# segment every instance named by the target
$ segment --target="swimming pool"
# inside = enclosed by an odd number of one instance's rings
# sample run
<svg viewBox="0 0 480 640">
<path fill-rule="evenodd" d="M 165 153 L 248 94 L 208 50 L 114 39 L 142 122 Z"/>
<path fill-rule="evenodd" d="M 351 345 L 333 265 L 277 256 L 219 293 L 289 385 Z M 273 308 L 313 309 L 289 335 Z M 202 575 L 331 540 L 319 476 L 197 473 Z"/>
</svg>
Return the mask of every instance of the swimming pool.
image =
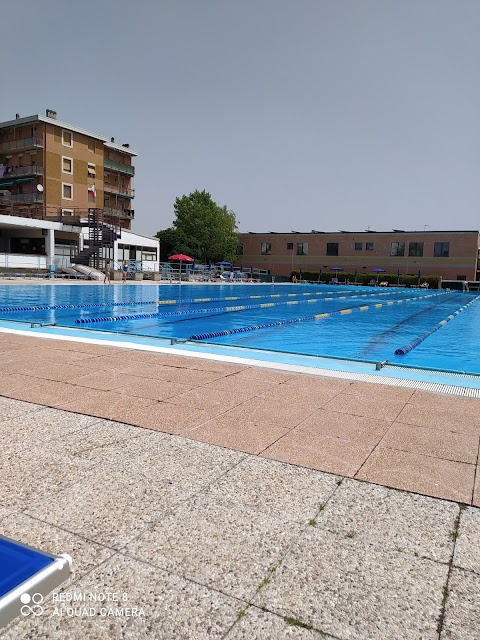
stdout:
<svg viewBox="0 0 480 640">
<path fill-rule="evenodd" d="M 476 375 L 480 374 L 480 306 L 477 295 L 451 291 L 392 288 L 315 285 L 203 285 L 91 286 L 38 284 L 30 285 L 0 286 L 0 320 L 22 324 L 54 324 L 58 327 L 86 330 L 93 335 L 103 332 L 135 338 L 163 338 L 198 342 L 243 349 L 370 362 L 388 361 L 392 364 Z M 422 336 L 422 341 L 404 355 L 394 353 Z"/>
</svg>

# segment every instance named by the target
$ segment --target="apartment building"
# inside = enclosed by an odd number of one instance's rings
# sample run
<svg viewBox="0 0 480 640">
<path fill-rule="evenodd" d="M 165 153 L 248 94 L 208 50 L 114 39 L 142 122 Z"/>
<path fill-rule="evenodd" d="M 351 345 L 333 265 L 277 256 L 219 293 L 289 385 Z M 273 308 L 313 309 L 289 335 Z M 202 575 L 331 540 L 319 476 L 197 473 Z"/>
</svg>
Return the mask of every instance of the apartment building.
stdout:
<svg viewBox="0 0 480 640">
<path fill-rule="evenodd" d="M 285 233 L 243 233 L 240 238 L 243 245 L 242 263 L 261 269 L 266 269 L 273 274 L 289 275 L 292 270 L 301 268 L 305 271 L 327 271 L 333 267 L 342 269 L 346 272 L 370 273 L 377 269 L 382 269 L 386 272 L 416 275 L 420 271 L 422 275 L 439 275 L 448 280 L 480 280 L 479 263 L 480 239 L 479 231 L 411 231 L 395 230 L 391 232 L 377 232 L 369 230 L 364 232 L 331 232 L 312 231 L 308 233 L 295 232 Z"/>
<path fill-rule="evenodd" d="M 142 259 L 158 260 L 158 241 L 140 236 L 135 238 L 131 228 L 135 215 L 133 204 L 135 194 L 133 184 L 135 169 L 132 161 L 138 154 L 127 143 L 119 144 L 112 138 L 106 138 L 76 126 L 60 121 L 55 111 L 47 110 L 45 116 L 37 115 L 22 117 L 17 113 L 16 119 L 0 123 L 0 217 L 9 216 L 0 239 L 0 252 L 48 254 L 75 256 L 79 262 L 88 260 L 91 266 L 100 266 L 105 259 Z M 61 224 L 61 227 L 45 227 L 45 223 Z M 55 229 L 55 240 L 50 237 L 48 230 Z M 33 224 L 22 223 L 20 219 L 38 222 Z M 128 237 L 128 244 L 122 241 L 122 234 Z M 13 217 L 17 219 L 18 227 L 15 231 Z M 69 248 L 76 245 L 76 252 Z"/>
</svg>

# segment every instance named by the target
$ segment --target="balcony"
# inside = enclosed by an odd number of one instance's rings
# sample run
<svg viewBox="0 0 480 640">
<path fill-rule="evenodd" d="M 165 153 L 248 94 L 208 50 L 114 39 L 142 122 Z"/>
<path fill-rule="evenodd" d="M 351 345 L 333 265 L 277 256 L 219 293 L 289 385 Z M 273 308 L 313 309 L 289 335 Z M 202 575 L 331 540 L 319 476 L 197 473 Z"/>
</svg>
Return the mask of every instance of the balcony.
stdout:
<svg viewBox="0 0 480 640">
<path fill-rule="evenodd" d="M 104 212 L 104 216 L 108 216 L 121 218 L 126 219 L 134 219 L 134 210 L 130 209 L 120 209 L 116 208 L 104 207 L 103 212 Z"/>
<path fill-rule="evenodd" d="M 105 181 L 104 186 L 104 192 L 113 194 L 119 197 L 123 197 L 129 199 L 133 199 L 135 190 L 133 189 L 111 184 Z"/>
<path fill-rule="evenodd" d="M 11 202 L 36 203 L 44 203 L 44 194 L 36 192 L 35 193 L 21 194 L 4 194 L 0 193 L 0 203 Z"/>
<path fill-rule="evenodd" d="M 131 165 L 122 164 L 108 159 L 104 159 L 104 167 L 110 169 L 115 170 L 119 172 L 130 176 L 134 176 L 135 172 L 135 167 Z"/>
<path fill-rule="evenodd" d="M 0 145 L 0 154 L 6 154 L 12 152 L 26 150 L 34 148 L 43 148 L 43 140 L 40 138 L 34 137 L 2 143 Z"/>
<path fill-rule="evenodd" d="M 0 185 L 2 184 L 2 180 L 9 180 L 12 178 L 16 178 L 24 176 L 28 176 L 43 175 L 44 171 L 43 167 L 35 165 L 30 166 L 23 166 L 7 167 L 7 169 L 3 176 L 0 180 Z"/>
</svg>

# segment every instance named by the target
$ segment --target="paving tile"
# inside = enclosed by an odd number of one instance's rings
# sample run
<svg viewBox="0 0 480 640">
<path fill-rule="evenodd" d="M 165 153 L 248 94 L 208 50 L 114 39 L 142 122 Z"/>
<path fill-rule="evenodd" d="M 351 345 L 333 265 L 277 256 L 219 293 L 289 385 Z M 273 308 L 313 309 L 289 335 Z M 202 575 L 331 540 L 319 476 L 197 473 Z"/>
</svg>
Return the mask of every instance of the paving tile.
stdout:
<svg viewBox="0 0 480 640">
<path fill-rule="evenodd" d="M 17 385 L 8 393 L 9 397 L 28 402 L 54 407 L 74 401 L 81 395 L 86 401 L 89 396 L 96 392 L 80 389 L 74 385 L 57 381 L 45 380 L 25 375 L 18 375 Z"/>
<path fill-rule="evenodd" d="M 28 514 L 74 533 L 87 537 L 98 543 L 118 549 L 124 545 L 141 531 L 147 523 L 154 521 L 169 512 L 178 501 L 186 499 L 188 493 L 165 482 L 156 483 L 139 475 L 111 468 L 95 468 L 79 482 L 65 488 L 55 496 L 55 500 L 41 499 L 30 503 L 26 510 Z"/>
<path fill-rule="evenodd" d="M 477 640 L 480 636 L 480 610 L 478 604 L 478 599 L 480 591 L 480 576 L 460 569 L 453 568 L 450 577 L 448 588 L 448 594 L 442 632 L 442 637 L 451 640 Z"/>
<path fill-rule="evenodd" d="M 247 456 L 239 464 L 235 466 L 210 487 L 211 496 L 225 497 L 248 507 L 286 521 L 306 521 L 315 516 L 321 504 L 325 502 L 337 488 L 338 477 L 270 460 Z"/>
<path fill-rule="evenodd" d="M 147 406 L 154 403 L 152 399 L 135 398 L 111 391 L 83 390 L 76 386 L 76 397 L 57 402 L 55 407 L 70 411 L 128 423 L 136 416 L 138 411 Z"/>
<path fill-rule="evenodd" d="M 399 401 L 408 402 L 414 393 L 415 389 L 403 388 L 382 384 L 370 383 L 355 381 L 349 384 L 343 391 L 345 394 L 359 396 L 364 396 L 369 397 L 374 396 L 377 398 L 389 401 Z"/>
<path fill-rule="evenodd" d="M 441 431 L 448 431 L 470 435 L 479 437 L 480 433 L 480 415 L 463 414 L 461 410 L 456 411 L 439 408 L 427 408 L 421 407 L 411 404 L 407 404 L 397 418 L 397 422 L 426 427 Z"/>
<path fill-rule="evenodd" d="M 318 527 L 325 528 L 341 536 L 354 535 L 356 539 L 366 544 L 381 545 L 397 551 L 404 551 L 437 561 L 448 563 L 453 549 L 453 541 L 451 535 L 459 509 L 458 505 L 444 501 L 353 480 L 345 479 L 317 518 Z"/>
<path fill-rule="evenodd" d="M 70 555 L 73 560 L 69 579 L 61 585 L 60 590 L 64 590 L 75 581 L 112 555 L 114 551 L 91 541 L 68 532 L 63 529 L 52 525 L 22 513 L 16 513 L 0 519 L 0 530 L 2 535 L 13 539 L 55 555 L 66 553 Z"/>
<path fill-rule="evenodd" d="M 300 526 L 293 523 L 285 523 L 227 500 L 221 500 L 209 495 L 198 495 L 176 509 L 174 513 L 151 525 L 126 547 L 125 551 L 128 555 L 181 575 L 205 586 L 219 590 L 226 594 L 246 600 L 251 597 L 272 566 L 276 566 L 282 555 L 300 532 Z"/>
<path fill-rule="evenodd" d="M 270 407 L 278 403 L 282 413 L 288 405 L 294 408 L 301 408 L 304 412 L 308 409 L 315 410 L 325 405 L 330 400 L 331 396 L 327 394 L 317 393 L 315 394 L 307 392 L 281 384 L 272 389 L 268 388 L 258 396 L 258 402 L 263 401 L 268 402 Z"/>
<path fill-rule="evenodd" d="M 385 447 L 450 460 L 475 464 L 477 459 L 479 444 L 479 436 L 474 436 L 446 431 L 442 431 L 430 428 L 394 423 L 380 443 L 380 447 Z"/>
<path fill-rule="evenodd" d="M 316 411 L 318 405 L 315 400 L 307 403 L 283 401 L 277 397 L 270 397 L 266 394 L 259 397 L 252 398 L 248 402 L 238 406 L 228 411 L 225 415 L 225 417 L 237 418 L 240 422 L 247 421 L 258 422 L 262 424 L 269 424 L 288 429 L 295 427 Z"/>
<path fill-rule="evenodd" d="M 201 409 L 172 404 L 167 401 L 163 402 L 155 402 L 137 410 L 134 414 L 128 417 L 128 423 L 134 425 L 141 427 L 178 435 L 189 434 L 191 430 L 205 423 L 221 413 L 221 410 L 213 408 L 207 409 Z M 119 413 L 117 420 L 123 419 Z"/>
<path fill-rule="evenodd" d="M 480 575 L 480 509 L 468 507 L 461 511 L 461 515 L 458 536 L 456 540 L 454 559 L 453 564 L 458 567 L 473 571 Z"/>
<path fill-rule="evenodd" d="M 405 400 L 387 400 L 377 397 L 374 393 L 370 396 L 341 394 L 337 396 L 324 405 L 324 408 L 329 411 L 336 411 L 342 413 L 385 420 L 394 421 L 400 413 L 405 404 Z"/>
<path fill-rule="evenodd" d="M 237 417 L 232 417 L 227 413 L 209 420 L 197 427 L 187 430 L 183 433 L 192 439 L 252 454 L 257 454 L 261 452 L 286 433 L 288 429 L 277 425 L 249 419 L 242 420 Z"/>
<path fill-rule="evenodd" d="M 260 454 L 264 457 L 300 466 L 336 474 L 353 477 L 360 468 L 372 451 L 373 445 L 362 444 L 358 442 L 309 433 L 304 433 L 295 429 L 285 435 Z"/>
<path fill-rule="evenodd" d="M 327 640 L 333 637 L 312 629 L 303 628 L 298 625 L 298 621 L 288 617 L 284 618 L 251 606 L 235 625 L 231 629 L 229 633 L 225 636 L 225 640 L 321 640 L 319 639 Z"/>
<path fill-rule="evenodd" d="M 307 393 L 313 393 L 332 398 L 344 392 L 344 390 L 350 385 L 349 381 L 333 379 L 305 374 L 295 374 L 297 375 L 292 375 L 290 379 L 284 383 L 286 387 Z"/>
<path fill-rule="evenodd" d="M 225 411 L 249 401 L 253 397 L 250 393 L 236 391 L 232 392 L 224 389 L 218 389 L 202 387 L 197 387 L 183 393 L 175 394 L 175 397 L 170 397 L 169 401 L 174 404 L 202 408 L 209 408 L 214 407 L 219 409 Z M 172 385 L 175 383 L 167 383 Z"/>
<path fill-rule="evenodd" d="M 411 397 L 408 402 L 418 408 L 430 410 L 436 413 L 446 411 L 456 413 L 460 413 L 465 416 L 469 415 L 477 418 L 480 408 L 480 403 L 478 399 L 468 398 L 464 398 L 456 396 L 416 390 Z"/>
<path fill-rule="evenodd" d="M 447 577 L 448 566 L 410 555 L 376 547 L 308 527 L 306 533 L 287 555 L 283 563 L 266 586 L 253 599 L 253 603 L 283 616 L 290 616 L 340 638 L 370 639 L 374 638 L 437 639 L 436 627 L 442 604 L 442 589 Z"/>
<path fill-rule="evenodd" d="M 114 594 L 128 599 L 118 602 L 102 603 L 86 600 L 85 615 L 78 617 L 70 617 L 66 614 L 67 604 L 50 600 L 46 603 L 43 615 L 34 619 L 26 618 L 8 630 L 2 640 L 31 640 L 38 638 L 47 638 L 51 640 L 81 640 L 85 638 L 100 640 L 122 639 L 127 640 L 221 640 L 246 605 L 242 602 L 130 558 L 115 555 L 79 581 L 66 592 L 65 596 L 89 597 L 89 595 Z M 108 615 L 108 610 L 111 606 L 121 608 L 135 609 L 137 615 Z M 78 602 L 74 605 L 81 612 Z"/>
<path fill-rule="evenodd" d="M 136 376 L 129 376 L 126 379 L 123 375 L 122 385 L 116 387 L 117 393 L 124 393 L 129 396 L 148 398 L 159 401 L 169 399 L 182 394 L 186 393 L 192 389 L 192 385 L 183 384 L 176 382 L 172 382 L 153 380 Z"/>
<path fill-rule="evenodd" d="M 85 374 L 85 369 L 80 372 L 77 371 L 77 376 L 74 381 L 75 385 L 82 387 L 92 388 L 91 389 L 108 391 L 116 389 L 124 386 L 128 379 L 122 372 L 115 370 L 103 370 Z"/>
<path fill-rule="evenodd" d="M 263 384 L 276 385 L 286 382 L 292 378 L 292 373 L 285 371 L 277 371 L 269 368 L 258 366 L 245 368 L 234 375 L 235 380 L 254 380 Z"/>
<path fill-rule="evenodd" d="M 0 484 L 0 504 L 5 507 L 17 509 L 24 509 L 34 500 L 47 496 L 49 501 L 56 495 L 58 491 L 85 477 L 93 466 L 91 461 L 78 459 L 67 455 L 59 456 L 57 451 L 53 451 L 45 446 L 35 444 L 35 446 L 13 451 L 2 456 L 2 474 Z"/>
<path fill-rule="evenodd" d="M 471 500 L 473 487 L 475 465 L 445 460 L 417 454 L 384 448 L 377 448 L 370 457 L 355 478 L 391 487 L 469 504 Z"/>
<path fill-rule="evenodd" d="M 305 420 L 296 430 L 296 433 L 309 434 L 316 436 L 327 436 L 340 439 L 357 441 L 364 444 L 375 445 L 381 440 L 390 427 L 389 421 L 347 414 L 319 409 Z"/>
<path fill-rule="evenodd" d="M 266 390 L 270 390 L 277 387 L 279 383 L 264 383 L 259 379 L 251 379 L 243 376 L 240 378 L 236 375 L 227 375 L 212 382 L 205 383 L 202 387 L 206 390 L 212 390 L 218 393 L 224 390 L 233 393 L 246 393 L 252 396 L 262 395 Z"/>
<path fill-rule="evenodd" d="M 106 422 L 104 426 L 98 425 L 86 430 L 85 442 L 78 441 L 77 453 L 93 461 L 101 461 L 118 469 L 125 469 L 153 480 L 191 489 L 206 486 L 235 466 L 244 459 L 245 454 L 174 436 Z M 114 437 L 118 426 L 132 431 L 123 435 L 121 428 L 119 437 Z M 75 439 L 81 434 L 74 434 Z M 71 436 L 66 440 L 72 440 Z"/>
</svg>

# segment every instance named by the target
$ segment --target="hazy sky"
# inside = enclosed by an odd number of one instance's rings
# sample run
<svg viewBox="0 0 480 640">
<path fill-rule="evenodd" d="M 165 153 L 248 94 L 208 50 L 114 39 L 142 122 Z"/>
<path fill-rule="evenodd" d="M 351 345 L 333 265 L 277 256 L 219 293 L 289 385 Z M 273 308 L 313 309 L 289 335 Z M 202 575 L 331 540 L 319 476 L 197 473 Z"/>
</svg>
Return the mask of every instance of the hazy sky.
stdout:
<svg viewBox="0 0 480 640">
<path fill-rule="evenodd" d="M 17 2 L 0 1 L 0 17 L 4 72 L 0 90 L 0 121 L 56 109 L 59 119 L 129 144 L 141 154 L 136 160 L 134 231 L 149 235 L 172 224 L 174 198 L 199 188 L 210 192 L 214 200 L 236 212 L 241 231 L 342 230 L 437 229 L 480 229 L 480 0 L 128 0 L 24 0 Z"/>
</svg>

